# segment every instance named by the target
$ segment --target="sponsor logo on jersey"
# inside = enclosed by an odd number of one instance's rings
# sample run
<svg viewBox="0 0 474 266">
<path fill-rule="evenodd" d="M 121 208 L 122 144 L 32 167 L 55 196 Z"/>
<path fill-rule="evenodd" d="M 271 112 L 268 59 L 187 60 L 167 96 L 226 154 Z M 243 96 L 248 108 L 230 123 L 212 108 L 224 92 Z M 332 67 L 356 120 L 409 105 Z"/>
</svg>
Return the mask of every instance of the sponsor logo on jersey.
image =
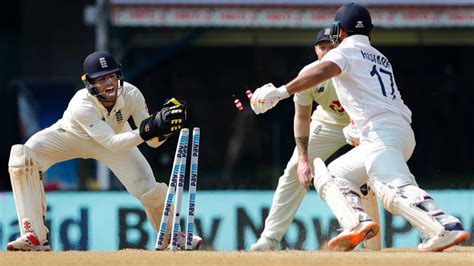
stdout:
<svg viewBox="0 0 474 266">
<path fill-rule="evenodd" d="M 334 100 L 329 106 L 331 110 L 333 110 L 336 114 L 340 114 L 340 115 L 344 114 L 345 111 L 342 106 L 338 100 Z"/>
</svg>

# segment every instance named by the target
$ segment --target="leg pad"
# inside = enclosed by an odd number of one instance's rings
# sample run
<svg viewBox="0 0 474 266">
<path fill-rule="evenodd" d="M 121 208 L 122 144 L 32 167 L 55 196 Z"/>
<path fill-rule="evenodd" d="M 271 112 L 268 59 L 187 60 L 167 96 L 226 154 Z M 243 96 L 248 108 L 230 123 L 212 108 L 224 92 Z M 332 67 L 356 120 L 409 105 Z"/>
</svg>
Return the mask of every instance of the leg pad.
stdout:
<svg viewBox="0 0 474 266">
<path fill-rule="evenodd" d="M 47 241 L 47 229 L 44 222 L 44 216 L 46 212 L 46 202 L 44 189 L 41 178 L 36 157 L 32 149 L 26 146 L 18 144 L 12 146 L 9 161 L 9 170 L 12 187 L 17 210 L 20 232 L 22 236 L 29 232 L 33 232 L 41 243 Z"/>
</svg>

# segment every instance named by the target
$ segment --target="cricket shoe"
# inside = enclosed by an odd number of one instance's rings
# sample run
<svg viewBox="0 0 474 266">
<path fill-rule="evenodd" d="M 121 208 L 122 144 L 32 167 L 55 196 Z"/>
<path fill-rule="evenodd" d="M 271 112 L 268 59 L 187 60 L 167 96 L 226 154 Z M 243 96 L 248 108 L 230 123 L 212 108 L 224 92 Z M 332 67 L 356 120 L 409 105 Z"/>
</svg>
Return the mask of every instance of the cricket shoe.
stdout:
<svg viewBox="0 0 474 266">
<path fill-rule="evenodd" d="M 352 250 L 359 244 L 363 241 L 370 239 L 374 237 L 378 234 L 379 230 L 379 225 L 372 221 L 365 221 L 359 223 L 359 225 L 352 229 L 347 229 L 343 230 L 340 234 L 335 237 L 328 242 L 328 246 L 331 250 L 338 251 L 348 251 Z"/>
<path fill-rule="evenodd" d="M 261 236 L 256 243 L 252 244 L 250 250 L 253 251 L 271 251 L 278 250 L 279 248 L 279 243 L 275 239 L 263 236 Z"/>
<path fill-rule="evenodd" d="M 424 241 L 418 245 L 418 251 L 424 251 L 439 252 L 444 250 L 455 245 L 458 245 L 463 242 L 469 240 L 469 234 L 465 231 L 460 223 L 453 223 L 444 225 L 445 229 L 444 233 L 430 238 L 424 239 Z"/>
<path fill-rule="evenodd" d="M 40 242 L 34 233 L 29 232 L 13 241 L 8 243 L 6 247 L 8 251 L 50 251 L 51 249 L 50 245 L 49 245 L 48 241 L 43 242 L 45 243 L 40 243 Z"/>
<path fill-rule="evenodd" d="M 185 250 L 186 242 L 186 234 L 182 232 L 179 232 L 178 234 L 177 245 L 177 249 L 180 250 Z M 203 242 L 203 240 L 201 237 L 193 235 L 192 244 L 192 250 L 199 250 Z M 172 245 L 170 242 L 167 249 L 170 250 Z"/>
</svg>

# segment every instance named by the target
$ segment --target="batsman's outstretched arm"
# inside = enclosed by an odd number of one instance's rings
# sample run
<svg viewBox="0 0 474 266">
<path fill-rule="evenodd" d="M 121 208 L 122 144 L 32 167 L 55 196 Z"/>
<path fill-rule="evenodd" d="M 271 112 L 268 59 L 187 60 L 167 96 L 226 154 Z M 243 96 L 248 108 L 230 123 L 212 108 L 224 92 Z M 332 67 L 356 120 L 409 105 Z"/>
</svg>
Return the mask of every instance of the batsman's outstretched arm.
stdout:
<svg viewBox="0 0 474 266">
<path fill-rule="evenodd" d="M 332 62 L 328 61 L 324 61 L 309 68 L 305 71 L 301 73 L 294 79 L 285 85 L 287 92 L 291 95 L 296 93 L 316 86 L 322 82 L 339 75 L 342 72 L 338 65 Z"/>
<path fill-rule="evenodd" d="M 253 111 L 257 114 L 265 113 L 267 111 L 271 109 L 281 100 L 288 98 L 289 96 L 301 91 L 309 89 L 327 80 L 340 74 L 341 70 L 337 64 L 329 61 L 324 61 L 307 69 L 307 70 L 300 74 L 294 79 L 285 85 L 277 87 L 270 83 L 259 88 L 253 93 L 253 97 L 251 99 L 251 106 Z"/>
</svg>

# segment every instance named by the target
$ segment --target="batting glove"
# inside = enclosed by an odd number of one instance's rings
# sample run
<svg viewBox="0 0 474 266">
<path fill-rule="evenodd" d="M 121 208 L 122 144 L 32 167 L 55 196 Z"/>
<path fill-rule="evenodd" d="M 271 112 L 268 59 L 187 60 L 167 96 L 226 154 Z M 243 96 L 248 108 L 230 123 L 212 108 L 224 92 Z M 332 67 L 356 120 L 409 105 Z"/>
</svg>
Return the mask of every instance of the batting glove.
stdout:
<svg viewBox="0 0 474 266">
<path fill-rule="evenodd" d="M 259 114 L 264 113 L 274 107 L 280 100 L 290 97 L 287 91 L 286 86 L 282 86 L 277 89 L 273 84 L 269 83 L 261 87 L 256 90 L 253 94 L 251 101 L 251 107 L 255 114 Z"/>
</svg>

